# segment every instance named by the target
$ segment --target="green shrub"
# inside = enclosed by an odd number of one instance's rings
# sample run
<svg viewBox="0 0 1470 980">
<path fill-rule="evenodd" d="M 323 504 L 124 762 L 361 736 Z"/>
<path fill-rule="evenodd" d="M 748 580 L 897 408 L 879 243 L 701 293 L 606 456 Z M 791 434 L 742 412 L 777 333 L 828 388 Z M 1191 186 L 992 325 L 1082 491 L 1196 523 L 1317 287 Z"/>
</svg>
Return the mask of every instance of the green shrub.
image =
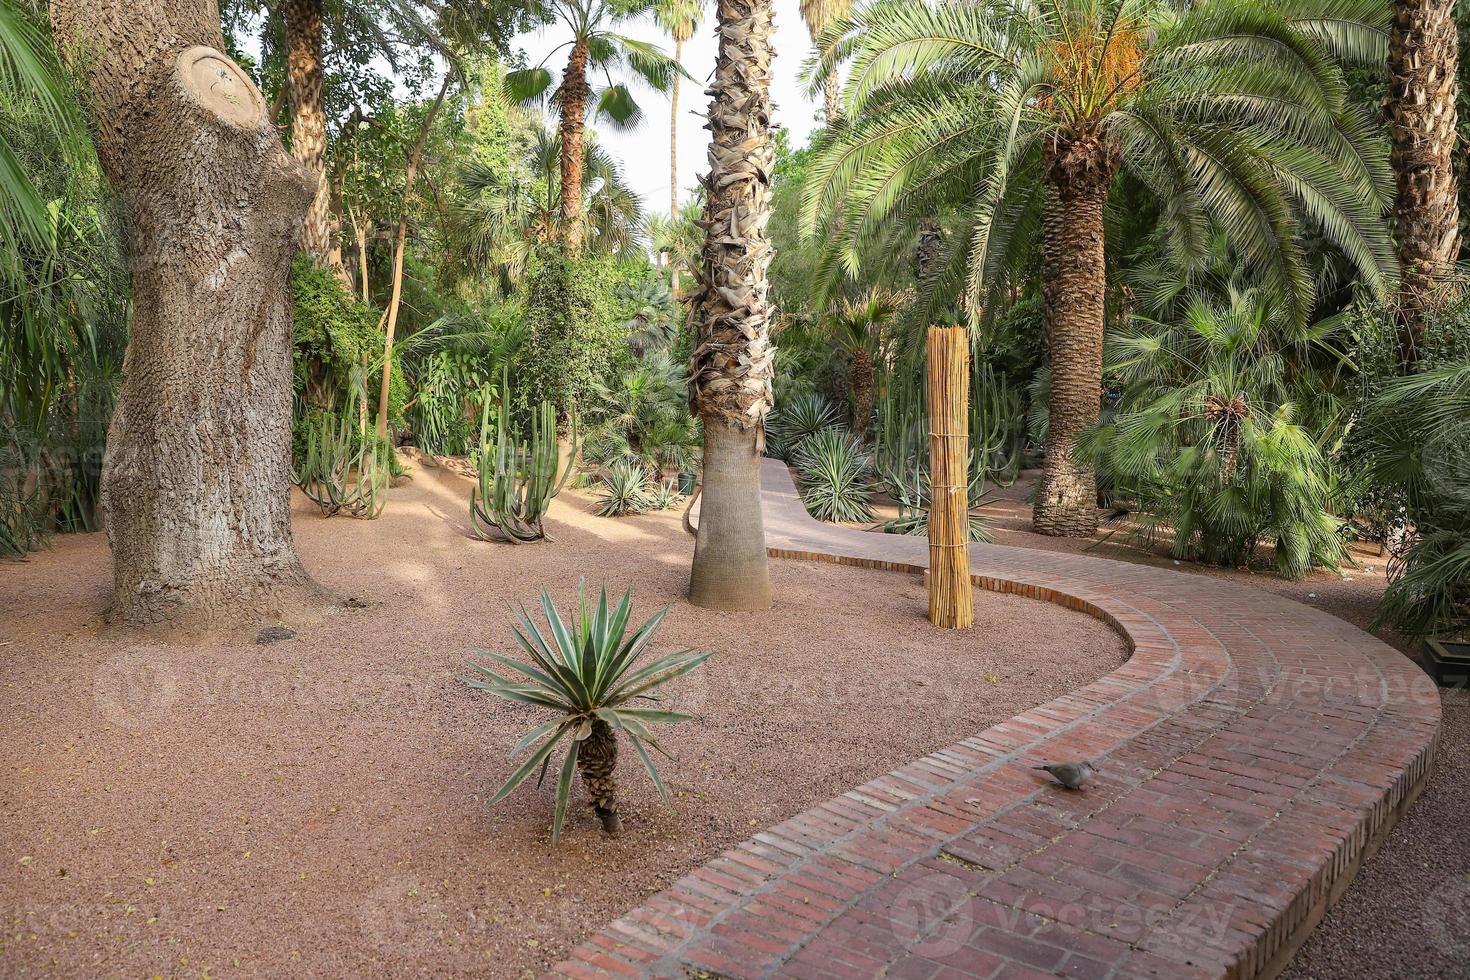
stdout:
<svg viewBox="0 0 1470 980">
<path fill-rule="evenodd" d="M 526 339 L 517 356 L 517 400 L 514 407 L 518 417 L 526 417 L 542 398 L 551 402 L 562 419 L 571 411 L 589 408 L 593 383 L 613 376 L 631 357 L 611 293 L 615 269 L 608 260 L 586 258 L 570 261 L 554 253 L 543 254 L 529 284 L 526 317 Z"/>
<path fill-rule="evenodd" d="M 702 665 L 712 653 L 680 649 L 634 669 L 668 610 L 661 610 L 630 635 L 631 592 L 610 610 L 606 590 L 601 590 L 595 609 L 589 606 L 584 588 L 580 588 L 577 616 L 563 622 L 547 593 L 542 593 L 541 606 L 548 628 L 543 634 L 522 606 L 513 633 L 529 662 L 482 650 L 478 652 L 513 674 L 510 678 L 474 661 L 467 662 L 481 677 L 461 677 L 464 684 L 508 701 L 549 709 L 556 717 L 531 729 L 512 750 L 512 757 L 529 748 L 532 752 L 489 801 L 497 804 L 539 768 L 544 778 L 554 748 L 567 747 L 558 771 L 552 838 L 553 847 L 560 841 L 573 775 L 578 769 L 605 831 L 619 830 L 616 775 L 618 732 L 625 734 L 664 801 L 669 797 L 646 746 L 659 747 L 648 729 L 651 725 L 687 721 L 691 716 L 651 707 L 658 699 L 650 692 Z"/>
</svg>

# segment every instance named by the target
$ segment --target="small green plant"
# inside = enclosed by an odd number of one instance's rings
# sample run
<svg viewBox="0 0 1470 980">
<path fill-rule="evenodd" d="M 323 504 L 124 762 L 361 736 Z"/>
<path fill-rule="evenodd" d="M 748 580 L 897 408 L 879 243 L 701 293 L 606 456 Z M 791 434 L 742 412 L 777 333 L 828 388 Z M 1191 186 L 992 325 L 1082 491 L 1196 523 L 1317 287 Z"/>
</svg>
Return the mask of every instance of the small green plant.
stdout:
<svg viewBox="0 0 1470 980">
<path fill-rule="evenodd" d="M 677 505 L 683 498 L 676 485 L 671 481 L 665 480 L 654 484 L 648 495 L 650 508 L 656 510 L 667 510 Z"/>
<path fill-rule="evenodd" d="M 854 437 L 841 430 L 827 429 L 818 432 L 802 442 L 793 459 L 798 471 L 802 499 L 810 514 L 819 520 L 841 522 L 870 521 L 874 518 L 869 504 L 872 494 L 871 459 Z"/>
<path fill-rule="evenodd" d="M 380 515 L 386 502 L 386 491 L 393 474 L 391 446 L 360 419 L 328 409 L 309 416 L 303 426 L 303 448 L 300 464 L 293 472 L 293 480 L 327 518 L 343 512 L 355 518 L 374 519 Z"/>
<path fill-rule="evenodd" d="M 659 700 L 650 692 L 702 665 L 712 653 L 685 649 L 668 654 L 645 666 L 634 668 L 668 610 L 662 609 L 629 636 L 627 632 L 632 606 L 631 591 L 610 611 L 606 589 L 601 590 L 595 609 L 589 606 L 584 583 L 579 589 L 577 616 L 564 623 L 547 592 L 541 594 L 541 606 L 548 628 L 544 634 L 523 606 L 511 631 L 530 663 L 482 650 L 477 651 L 517 676 L 511 679 L 473 660 L 467 662 L 481 676 L 460 678 L 467 685 L 505 700 L 548 708 L 557 716 L 527 731 L 512 751 L 512 756 L 536 746 L 490 800 L 491 805 L 501 801 L 539 767 L 538 786 L 546 775 L 553 750 L 563 744 L 566 750 L 558 774 L 552 836 L 553 847 L 559 842 L 565 818 L 573 773 L 580 770 L 583 784 L 605 832 L 613 833 L 622 828 L 618 811 L 616 771 L 619 732 L 625 733 L 663 800 L 669 795 L 646 747 L 662 750 L 649 732 L 649 725 L 689 721 L 690 715 L 630 704 Z"/>
<path fill-rule="evenodd" d="M 516 544 L 545 539 L 544 518 L 551 501 L 569 480 L 577 453 L 577 436 L 575 416 L 571 424 L 571 452 L 565 464 L 561 464 L 554 406 L 544 399 L 534 412 L 529 440 L 512 439 L 511 398 L 507 369 L 503 369 L 498 403 L 487 392 L 483 400 L 477 466 L 478 482 L 471 495 L 470 507 L 473 530 L 483 540 L 494 540 L 497 535 Z"/>
<path fill-rule="evenodd" d="M 777 458 L 793 462 L 796 453 L 807 438 L 821 431 L 831 429 L 838 425 L 838 416 L 831 402 L 820 394 L 805 394 L 799 396 L 788 405 L 775 411 L 768 426 L 768 453 Z"/>
<path fill-rule="evenodd" d="M 596 513 L 600 516 L 611 517 L 640 513 L 653 506 L 652 491 L 647 471 L 640 462 L 629 459 L 619 459 L 610 464 L 601 478 L 601 503 Z"/>
</svg>

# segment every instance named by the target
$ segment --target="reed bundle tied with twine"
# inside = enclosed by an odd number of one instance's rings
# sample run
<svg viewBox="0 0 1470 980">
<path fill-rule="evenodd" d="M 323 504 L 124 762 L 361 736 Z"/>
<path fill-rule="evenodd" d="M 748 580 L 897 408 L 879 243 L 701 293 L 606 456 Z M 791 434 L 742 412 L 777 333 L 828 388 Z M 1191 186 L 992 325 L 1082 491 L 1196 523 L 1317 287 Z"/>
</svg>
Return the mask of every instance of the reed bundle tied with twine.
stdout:
<svg viewBox="0 0 1470 980">
<path fill-rule="evenodd" d="M 927 337 L 927 391 L 930 426 L 931 508 L 928 529 L 929 551 L 929 620 L 940 628 L 963 629 L 973 625 L 974 614 L 967 542 L 969 496 L 968 471 L 969 336 L 963 327 L 930 327 Z"/>
</svg>

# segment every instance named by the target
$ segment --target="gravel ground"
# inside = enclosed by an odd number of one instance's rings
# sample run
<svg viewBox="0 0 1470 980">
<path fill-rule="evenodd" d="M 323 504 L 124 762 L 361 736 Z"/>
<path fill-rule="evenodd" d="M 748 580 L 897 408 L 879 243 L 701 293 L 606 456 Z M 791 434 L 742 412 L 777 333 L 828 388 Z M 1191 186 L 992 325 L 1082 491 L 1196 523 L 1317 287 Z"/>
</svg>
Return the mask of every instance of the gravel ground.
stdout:
<svg viewBox="0 0 1470 980">
<path fill-rule="evenodd" d="M 765 615 L 711 614 L 681 602 L 692 546 L 673 512 L 619 520 L 593 518 L 589 498 L 568 492 L 554 506 L 551 543 L 512 547 L 468 538 L 464 482 L 422 469 L 374 523 L 297 511 L 297 537 L 307 566 L 325 585 L 367 601 L 367 608 L 338 610 L 284 641 L 257 646 L 253 636 L 191 645 L 100 628 L 110 569 L 102 536 L 66 536 L 25 564 L 0 565 L 0 976 L 288 976 L 525 975 L 555 961 L 580 939 L 688 870 L 753 832 L 918 756 L 1088 682 L 1123 662 L 1122 640 L 1091 618 L 1017 597 L 978 593 L 976 630 L 956 635 L 929 630 L 920 578 L 819 563 L 773 562 L 779 606 Z M 636 616 L 673 604 L 654 648 L 713 647 L 717 656 L 670 693 L 702 719 L 665 733 L 674 760 L 661 765 L 676 801 L 664 808 L 631 758 L 624 764 L 624 834 L 605 839 L 577 794 L 574 823 L 557 852 L 549 849 L 550 790 L 525 786 L 491 810 L 483 803 L 510 770 L 505 754 L 536 715 L 458 686 L 452 677 L 473 646 L 509 651 L 506 602 L 531 601 L 543 587 L 566 602 L 580 578 L 636 591 Z"/>
</svg>

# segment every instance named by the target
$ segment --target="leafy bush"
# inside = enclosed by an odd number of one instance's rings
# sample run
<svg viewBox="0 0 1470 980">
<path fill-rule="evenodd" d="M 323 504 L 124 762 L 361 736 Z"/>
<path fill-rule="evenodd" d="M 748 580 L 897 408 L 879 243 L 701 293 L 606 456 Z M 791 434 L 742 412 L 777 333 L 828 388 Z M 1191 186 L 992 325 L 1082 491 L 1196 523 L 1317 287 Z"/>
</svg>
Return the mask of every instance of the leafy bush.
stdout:
<svg viewBox="0 0 1470 980">
<path fill-rule="evenodd" d="M 382 360 L 382 336 L 378 327 L 378 315 L 347 291 L 331 273 L 317 266 L 302 252 L 295 259 L 293 267 L 293 346 L 296 389 L 309 405 L 323 406 L 348 385 L 351 372 Z"/>
<path fill-rule="evenodd" d="M 541 398 L 551 401 L 561 418 L 577 408 L 586 408 L 594 382 L 610 377 L 626 364 L 630 356 L 622 325 L 618 322 L 611 293 L 614 268 L 608 260 L 588 258 L 569 260 L 550 250 L 539 256 L 539 265 L 529 284 L 526 317 L 527 338 L 517 357 L 517 401 L 514 408 L 518 417 L 527 418 Z"/>
<path fill-rule="evenodd" d="M 1304 420 L 1317 398 L 1316 377 L 1305 369 L 1309 337 L 1293 334 L 1281 310 L 1265 294 L 1233 291 L 1227 300 L 1192 299 L 1177 321 L 1164 323 L 1139 317 L 1108 340 L 1106 360 L 1110 376 L 1123 386 L 1115 418 L 1104 422 L 1085 440 L 1084 448 L 1111 477 L 1119 494 L 1132 496 L 1143 513 L 1129 535 L 1147 543 L 1170 535 L 1175 556 L 1237 567 L 1249 563 L 1263 540 L 1274 543 L 1276 569 L 1282 577 L 1299 578 L 1316 565 L 1334 566 L 1347 556 L 1333 509 L 1334 476 L 1327 450 L 1333 427 L 1323 419 Z M 1318 330 L 1309 341 L 1320 344 L 1324 338 Z"/>
<path fill-rule="evenodd" d="M 647 472 L 640 463 L 627 459 L 620 459 L 610 464 L 601 478 L 601 502 L 596 512 L 599 516 L 610 517 L 641 513 L 652 505 L 650 481 Z"/>
<path fill-rule="evenodd" d="M 461 677 L 464 684 L 503 699 L 550 709 L 556 717 L 531 729 L 512 750 L 512 756 L 536 746 L 490 800 L 491 805 L 503 799 L 539 767 L 543 779 L 553 751 L 559 745 L 567 746 L 558 774 L 552 836 L 553 847 L 560 841 L 573 773 L 579 770 L 586 790 L 606 832 L 619 830 L 616 772 L 618 733 L 625 733 L 663 800 L 669 797 L 646 746 L 659 747 L 648 729 L 653 724 L 686 722 L 691 716 L 640 705 L 658 699 L 649 692 L 703 664 L 712 653 L 680 649 L 634 670 L 667 611 L 658 612 L 630 635 L 627 631 L 631 612 L 631 591 L 610 611 L 606 589 L 601 590 L 595 609 L 589 607 L 584 586 L 579 591 L 577 616 L 564 623 L 546 592 L 541 594 L 541 607 L 549 629 L 543 634 L 523 606 L 511 631 L 530 662 L 482 650 L 481 654 L 516 675 L 509 679 L 485 664 L 467 662 L 481 677 Z"/>
<path fill-rule="evenodd" d="M 793 460 L 797 468 L 802 499 L 808 510 L 817 520 L 841 522 L 871 521 L 873 517 L 870 504 L 872 494 L 871 459 L 854 437 L 842 430 L 824 429 L 806 438 L 800 445 Z"/>
</svg>

